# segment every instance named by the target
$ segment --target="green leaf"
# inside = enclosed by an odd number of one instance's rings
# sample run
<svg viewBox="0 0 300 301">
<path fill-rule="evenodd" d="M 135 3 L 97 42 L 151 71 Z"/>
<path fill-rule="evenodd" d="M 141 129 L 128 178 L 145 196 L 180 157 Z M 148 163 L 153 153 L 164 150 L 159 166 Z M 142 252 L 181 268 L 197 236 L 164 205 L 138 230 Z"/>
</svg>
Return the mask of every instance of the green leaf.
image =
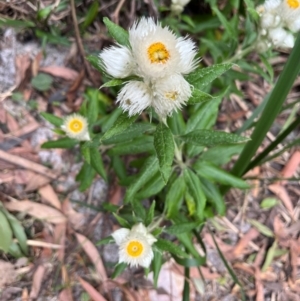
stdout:
<svg viewBox="0 0 300 301">
<path fill-rule="evenodd" d="M 274 234 L 273 233 L 268 227 L 257 221 L 252 219 L 248 219 L 249 223 L 253 225 L 259 232 L 268 237 L 274 237 Z"/>
<path fill-rule="evenodd" d="M 172 184 L 167 193 L 166 198 L 165 209 L 167 213 L 168 214 L 166 214 L 168 218 L 172 218 L 177 215 L 180 209 L 184 196 L 186 188 L 186 185 L 183 176 L 179 176 Z"/>
<path fill-rule="evenodd" d="M 265 272 L 271 264 L 273 262 L 276 252 L 278 245 L 277 240 L 274 240 L 273 244 L 272 245 L 269 249 L 266 256 L 265 261 L 262 267 L 262 272 Z"/>
<path fill-rule="evenodd" d="M 188 254 L 183 251 L 180 247 L 169 241 L 164 239 L 159 238 L 158 238 L 156 243 L 155 241 L 155 245 L 159 250 L 163 251 L 166 251 L 177 256 L 184 257 L 182 258 L 187 258 L 189 257 Z"/>
<path fill-rule="evenodd" d="M 277 200 L 279 199 L 273 198 L 266 198 L 260 203 L 260 207 L 263 209 L 268 209 L 272 208 L 277 205 L 281 203 Z"/>
<path fill-rule="evenodd" d="M 222 165 L 228 163 L 231 159 L 233 155 L 239 154 L 242 150 L 244 146 L 243 144 L 235 144 L 233 145 L 223 145 L 217 146 L 210 148 L 205 152 L 201 155 L 201 159 L 205 161 L 209 161 L 214 163 L 216 165 Z"/>
<path fill-rule="evenodd" d="M 85 160 L 88 164 L 91 164 L 91 155 L 90 150 L 91 144 L 90 146 L 90 141 L 87 141 L 83 143 L 80 146 L 80 150 L 81 154 Z"/>
<path fill-rule="evenodd" d="M 208 199 L 208 201 L 210 201 L 215 208 L 218 214 L 223 215 L 225 215 L 226 209 L 225 203 L 223 197 L 220 192 L 218 188 L 214 184 L 207 180 L 203 178 L 199 179 L 201 180 L 203 190 Z"/>
<path fill-rule="evenodd" d="M 6 27 L 21 28 L 32 27 L 36 27 L 36 25 L 34 22 L 27 20 L 18 20 L 10 19 L 6 17 L 0 17 L 0 27 Z"/>
<path fill-rule="evenodd" d="M 91 89 L 91 88 L 87 90 L 87 101 L 88 99 L 87 105 L 88 103 L 87 112 L 87 117 L 89 125 L 90 125 L 96 122 L 99 112 L 98 89 Z"/>
<path fill-rule="evenodd" d="M 197 258 L 201 258 L 201 257 L 194 245 L 193 241 L 192 240 L 192 235 L 185 234 L 181 233 L 182 234 L 176 234 L 176 235 L 179 240 L 184 246 L 187 252 L 188 251 L 193 257 Z"/>
<path fill-rule="evenodd" d="M 123 218 L 115 213 L 113 213 L 114 216 L 117 220 L 120 225 L 125 228 L 131 228 L 129 223 Z"/>
<path fill-rule="evenodd" d="M 193 166 L 197 173 L 198 174 L 203 177 L 213 182 L 214 182 L 242 189 L 246 189 L 250 187 L 249 186 L 246 182 L 239 178 L 219 168 L 211 163 L 199 160 Z"/>
<path fill-rule="evenodd" d="M 127 266 L 127 264 L 123 262 L 122 263 L 118 263 L 115 268 L 113 273 L 111 277 L 113 279 L 117 278 L 126 268 Z"/>
<path fill-rule="evenodd" d="M 206 258 L 201 256 L 196 258 L 180 258 L 176 256 L 173 255 L 173 257 L 177 263 L 185 267 L 198 267 L 204 265 L 206 262 Z"/>
<path fill-rule="evenodd" d="M 79 191 L 83 191 L 90 187 L 93 181 L 96 172 L 92 167 L 91 165 L 90 165 L 86 162 L 85 161 L 81 169 L 76 177 L 76 181 L 80 181 Z"/>
<path fill-rule="evenodd" d="M 159 193 L 165 186 L 165 184 L 161 176 L 161 174 L 162 173 L 158 172 L 144 185 L 143 190 L 142 190 L 136 194 L 136 196 L 139 200 L 146 199 Z"/>
<path fill-rule="evenodd" d="M 236 32 L 231 23 L 229 22 L 228 21 L 224 14 L 219 10 L 217 6 L 213 5 L 212 8 L 213 11 L 217 16 L 220 21 L 224 27 L 228 35 L 229 33 L 230 38 L 235 39 L 237 39 Z"/>
<path fill-rule="evenodd" d="M 174 144 L 173 135 L 169 128 L 167 127 L 162 123 L 160 123 L 157 127 L 155 132 L 154 135 L 154 145 L 159 163 L 161 175 L 166 185 L 171 174 L 172 168 L 172 164 L 174 156 L 175 148 Z"/>
<path fill-rule="evenodd" d="M 134 198 L 130 203 L 132 207 L 132 209 L 135 215 L 138 222 L 143 222 L 144 225 L 147 213 L 146 215 L 146 210 L 142 203 L 138 199 Z"/>
<path fill-rule="evenodd" d="M 154 250 L 154 257 L 152 262 L 153 272 L 153 276 L 154 282 L 153 280 L 154 286 L 156 289 L 157 285 L 160 269 L 161 271 L 162 263 L 162 255 L 160 251 Z"/>
<path fill-rule="evenodd" d="M 183 233 L 189 232 L 194 229 L 199 225 L 199 223 L 193 222 L 184 222 L 186 223 L 176 224 L 164 229 L 164 231 L 170 234 L 175 235 Z"/>
<path fill-rule="evenodd" d="M 178 137 L 184 141 L 187 142 L 191 143 L 195 145 L 210 147 L 225 144 L 229 144 L 244 143 L 250 140 L 248 139 L 250 138 L 239 136 L 235 134 L 234 134 L 218 131 L 202 129 L 203 130 L 195 130 L 187 134 L 179 136 Z"/>
<path fill-rule="evenodd" d="M 70 137 L 66 137 L 64 138 L 58 139 L 53 141 L 49 141 L 42 144 L 41 147 L 42 148 L 46 149 L 57 148 L 72 148 L 77 144 L 80 142 L 74 139 L 68 138 Z"/>
<path fill-rule="evenodd" d="M 148 180 L 152 178 L 154 174 L 158 171 L 159 167 L 157 158 L 153 157 L 149 157 L 145 162 L 141 170 L 136 179 L 130 186 L 127 190 L 125 195 L 124 202 L 125 204 L 128 203 L 132 202 L 134 198 L 137 191 L 142 188 Z"/>
<path fill-rule="evenodd" d="M 90 163 L 91 165 L 102 178 L 106 181 L 107 181 L 107 175 L 103 164 L 102 157 L 99 150 L 98 151 L 98 147 L 94 146 L 93 145 L 90 149 L 90 157 L 91 161 Z"/>
<path fill-rule="evenodd" d="M 152 124 L 148 123 L 133 123 L 132 125 L 128 127 L 125 131 L 112 137 L 102 141 L 103 137 L 103 135 L 101 139 L 101 140 L 103 144 L 108 145 L 112 144 L 116 144 L 129 141 L 142 136 L 146 132 L 153 132 L 156 128 L 157 127 Z"/>
<path fill-rule="evenodd" d="M 38 75 L 34 77 L 31 81 L 31 83 L 34 88 L 39 91 L 46 91 L 50 89 L 53 82 L 53 78 L 50 75 L 42 73 L 39 73 Z"/>
<path fill-rule="evenodd" d="M 200 90 L 205 87 L 215 79 L 222 75 L 224 73 L 228 70 L 232 68 L 233 64 L 227 63 L 223 64 L 219 64 L 204 68 L 198 69 L 197 69 L 188 75 L 185 76 L 185 79 L 195 88 Z"/>
<path fill-rule="evenodd" d="M 121 45 L 125 46 L 130 47 L 129 39 L 129 35 L 128 32 L 121 27 L 112 22 L 106 17 L 105 18 L 104 16 L 103 21 L 107 28 L 110 35 Z"/>
<path fill-rule="evenodd" d="M 194 172 L 187 168 L 184 172 L 184 176 L 186 183 L 186 184 L 191 195 L 196 203 L 196 212 L 195 212 L 198 218 L 203 219 L 204 217 L 204 211 L 206 203 L 206 197 L 202 189 L 200 180 L 199 179 L 195 174 Z"/>
<path fill-rule="evenodd" d="M 147 227 L 153 220 L 154 218 L 154 215 L 156 203 L 154 200 L 151 205 L 149 210 L 148 210 L 146 218 L 146 222 L 145 223 Z"/>
<path fill-rule="evenodd" d="M 82 28 L 85 29 L 92 23 L 97 16 L 98 14 L 99 5 L 98 1 L 94 1 L 90 6 L 87 13 L 86 14 L 84 22 L 82 25 Z"/>
<path fill-rule="evenodd" d="M 192 96 L 189 98 L 188 103 L 190 105 L 197 104 L 199 103 L 208 101 L 213 99 L 214 97 L 206 93 L 201 91 L 198 89 L 193 89 Z"/>
<path fill-rule="evenodd" d="M 25 233 L 24 229 L 20 223 L 15 217 L 5 210 L 3 210 L 3 212 L 5 215 L 8 221 L 13 232 L 13 234 L 17 239 L 23 253 L 26 255 L 28 254 L 27 237 Z"/>
<path fill-rule="evenodd" d="M 130 155 L 147 152 L 154 153 L 153 138 L 152 136 L 143 136 L 124 143 L 121 143 L 117 145 L 109 151 L 109 154 L 116 155 L 123 155 L 130 154 Z"/>
<path fill-rule="evenodd" d="M 138 118 L 138 115 L 136 115 L 129 117 L 127 113 L 125 112 L 126 113 L 122 113 L 117 119 L 112 127 L 102 136 L 101 141 L 106 140 L 112 137 L 120 134 L 124 132 L 127 128 L 131 126 L 134 121 Z"/>
<path fill-rule="evenodd" d="M 112 236 L 107 236 L 109 237 L 106 237 L 97 242 L 96 243 L 97 246 L 100 246 L 101 245 L 114 243 L 114 240 Z"/>
<path fill-rule="evenodd" d="M 8 221 L 5 215 L 1 210 L 0 213 L 0 249 L 7 253 L 9 249 L 12 242 L 12 231 Z"/>
<path fill-rule="evenodd" d="M 63 119 L 54 115 L 44 112 L 41 112 L 40 115 L 49 122 L 55 126 L 60 128 L 63 123 Z"/>
<path fill-rule="evenodd" d="M 8 253 L 12 256 L 16 258 L 20 258 L 25 256 L 24 255 L 21 250 L 19 245 L 13 241 L 12 242 L 9 248 Z"/>
<path fill-rule="evenodd" d="M 89 61 L 92 66 L 101 73 L 105 73 L 105 71 L 102 67 L 101 61 L 99 57 L 100 56 L 94 55 L 89 55 L 86 57 L 87 61 Z"/>
<path fill-rule="evenodd" d="M 42 9 L 40 9 L 37 13 L 37 19 L 40 20 L 46 19 L 50 14 L 53 9 L 53 8 L 51 5 L 46 7 Z"/>
<path fill-rule="evenodd" d="M 100 88 L 101 89 L 105 87 L 112 87 L 122 85 L 125 81 L 122 79 L 113 79 L 109 81 L 102 85 Z"/>
</svg>

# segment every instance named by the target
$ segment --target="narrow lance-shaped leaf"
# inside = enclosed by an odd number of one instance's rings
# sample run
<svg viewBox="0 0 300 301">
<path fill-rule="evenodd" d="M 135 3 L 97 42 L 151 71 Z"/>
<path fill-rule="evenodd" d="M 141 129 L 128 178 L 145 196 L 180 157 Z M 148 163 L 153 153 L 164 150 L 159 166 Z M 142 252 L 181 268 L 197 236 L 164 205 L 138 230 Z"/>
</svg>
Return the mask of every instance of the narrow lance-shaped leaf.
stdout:
<svg viewBox="0 0 300 301">
<path fill-rule="evenodd" d="M 211 82 L 217 78 L 231 68 L 232 68 L 233 64 L 227 63 L 225 64 L 219 64 L 204 68 L 201 68 L 197 69 L 188 75 L 185 76 L 185 79 L 196 88 L 201 90 L 201 88 L 203 88 Z"/>
<path fill-rule="evenodd" d="M 174 144 L 173 135 L 170 129 L 167 127 L 162 123 L 161 123 L 157 126 L 155 134 L 154 135 L 154 145 L 158 159 L 160 168 L 160 171 L 162 175 L 163 180 L 167 183 L 171 173 L 172 164 L 174 156 Z"/>
<path fill-rule="evenodd" d="M 100 88 L 100 89 L 106 87 L 112 87 L 122 85 L 125 81 L 122 79 L 113 79 L 103 84 Z"/>
<path fill-rule="evenodd" d="M 54 115 L 44 112 L 42 112 L 40 113 L 43 118 L 44 118 L 49 122 L 57 127 L 61 127 L 61 126 L 63 123 L 63 119 Z"/>
<path fill-rule="evenodd" d="M 90 149 L 90 157 L 91 165 L 104 180 L 107 181 L 107 177 L 105 169 L 103 163 L 101 155 L 98 149 L 98 147 L 94 146 L 93 145 Z"/>
<path fill-rule="evenodd" d="M 0 249 L 4 251 L 4 252 L 8 252 L 10 246 L 12 241 L 12 231 L 10 227 L 9 223 L 6 217 L 2 211 L 0 211 Z"/>
<path fill-rule="evenodd" d="M 167 213 L 167 217 L 170 218 L 175 217 L 178 212 L 180 208 L 185 193 L 186 187 L 185 181 L 183 176 L 179 176 L 172 184 L 167 194 L 166 198 L 165 209 Z"/>
<path fill-rule="evenodd" d="M 232 175 L 216 166 L 211 163 L 203 161 L 198 161 L 194 164 L 194 168 L 199 175 L 211 181 L 222 184 L 229 185 L 236 188 L 245 189 L 249 188 L 249 186 L 246 182 L 241 179 L 237 177 Z"/>
<path fill-rule="evenodd" d="M 186 142 L 193 143 L 191 144 L 202 146 L 210 147 L 225 144 L 229 144 L 244 143 L 250 140 L 248 139 L 250 138 L 240 136 L 233 134 L 219 131 L 209 130 L 204 129 L 202 130 L 196 130 L 184 135 L 178 136 L 181 139 Z"/>
<path fill-rule="evenodd" d="M 190 105 L 197 104 L 199 103 L 208 101 L 213 99 L 214 97 L 204 92 L 199 90 L 200 89 L 193 89 L 192 94 L 188 101 L 189 106 Z"/>
<path fill-rule="evenodd" d="M 129 36 L 128 32 L 121 27 L 112 22 L 106 17 L 102 19 L 107 28 L 111 36 L 120 44 L 126 46 L 130 46 L 129 40 Z"/>
<path fill-rule="evenodd" d="M 68 137 L 66 137 L 52 141 L 49 141 L 42 144 L 41 147 L 42 148 L 46 149 L 53 148 L 73 148 L 77 143 L 78 145 L 79 141 L 72 139 Z"/>
<path fill-rule="evenodd" d="M 122 113 L 117 119 L 112 127 L 102 136 L 101 141 L 104 140 L 106 140 L 116 135 L 120 134 L 126 130 L 138 117 L 138 115 L 136 115 L 129 117 L 127 113 Z"/>
<path fill-rule="evenodd" d="M 202 220 L 204 217 L 204 211 L 206 203 L 206 197 L 202 189 L 200 180 L 199 179 L 194 173 L 194 172 L 187 168 L 184 172 L 184 177 L 190 193 L 196 203 L 196 216 Z"/>
<path fill-rule="evenodd" d="M 96 89 L 88 89 L 87 94 L 88 101 L 87 116 L 88 122 L 90 126 L 92 124 L 97 120 L 99 108 L 98 94 L 98 90 Z"/>
<path fill-rule="evenodd" d="M 170 253 L 181 257 L 188 258 L 188 254 L 183 251 L 180 247 L 169 241 L 164 239 L 158 238 L 156 243 L 155 244 L 156 247 L 161 250 L 164 251 L 170 252 Z"/>
<path fill-rule="evenodd" d="M 146 160 L 137 178 L 136 179 L 127 190 L 124 200 L 124 203 L 128 203 L 133 201 L 134 199 L 135 194 L 139 189 L 143 187 L 143 186 L 148 180 L 152 178 L 152 177 L 158 170 L 159 169 L 158 162 L 157 158 L 153 157 L 151 157 Z"/>
</svg>

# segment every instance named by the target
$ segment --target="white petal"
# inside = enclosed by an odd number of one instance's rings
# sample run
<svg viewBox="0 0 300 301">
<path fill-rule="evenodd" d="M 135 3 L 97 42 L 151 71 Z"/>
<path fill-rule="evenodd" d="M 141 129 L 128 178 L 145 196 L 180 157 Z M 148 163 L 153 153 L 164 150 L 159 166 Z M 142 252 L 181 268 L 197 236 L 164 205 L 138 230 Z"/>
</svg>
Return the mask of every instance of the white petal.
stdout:
<svg viewBox="0 0 300 301">
<path fill-rule="evenodd" d="M 147 234 L 146 236 L 147 242 L 148 242 L 150 246 L 158 240 L 151 234 Z"/>
<path fill-rule="evenodd" d="M 197 53 L 197 49 L 195 44 L 191 39 L 187 38 L 178 38 L 177 41 L 176 47 L 178 50 L 180 54 L 179 72 L 185 74 L 189 73 L 194 70 L 197 66 L 199 60 L 195 60 L 195 57 Z"/>
<path fill-rule="evenodd" d="M 121 228 L 117 230 L 112 233 L 111 235 L 115 241 L 117 245 L 120 245 L 126 238 L 129 235 L 130 231 L 130 230 L 126 228 Z"/>
<path fill-rule="evenodd" d="M 132 59 L 132 55 L 129 49 L 123 46 L 112 46 L 114 47 L 107 48 L 102 51 L 99 55 L 99 56 L 103 63 L 106 71 L 108 74 L 115 78 L 124 78 L 132 74 L 133 73 L 134 63 Z"/>
<path fill-rule="evenodd" d="M 137 223 L 139 224 L 134 225 L 131 230 L 131 232 L 135 233 L 139 233 L 146 236 L 147 232 L 147 228 L 141 223 Z"/>
<path fill-rule="evenodd" d="M 143 267 L 146 268 L 148 268 L 149 267 L 154 256 L 152 249 L 151 248 L 148 254 L 147 252 L 147 256 L 145 255 L 146 256 L 142 258 L 144 259 L 141 259 L 139 264 Z"/>
<path fill-rule="evenodd" d="M 300 31 L 300 14 L 299 17 L 297 20 L 293 20 L 287 23 L 287 27 L 293 32 L 295 32 L 295 33 Z"/>
<path fill-rule="evenodd" d="M 272 42 L 275 47 L 293 47 L 294 41 L 293 35 L 289 33 L 285 30 L 282 28 L 277 28 L 275 29 L 269 30 L 269 36 Z"/>
<path fill-rule="evenodd" d="M 152 99 L 151 91 L 149 87 L 143 82 L 137 81 L 129 81 L 121 90 L 118 95 L 117 100 L 124 111 L 128 111 L 129 115 L 139 114 L 144 110 L 151 105 Z"/>
<path fill-rule="evenodd" d="M 176 74 L 169 77 L 167 77 L 155 82 L 154 86 L 154 90 L 153 94 L 154 94 L 153 102 L 152 106 L 153 106 L 156 112 L 161 118 L 165 118 L 167 115 L 171 115 L 173 111 L 181 108 L 188 100 L 191 95 L 191 88 L 188 82 L 180 75 Z"/>
</svg>

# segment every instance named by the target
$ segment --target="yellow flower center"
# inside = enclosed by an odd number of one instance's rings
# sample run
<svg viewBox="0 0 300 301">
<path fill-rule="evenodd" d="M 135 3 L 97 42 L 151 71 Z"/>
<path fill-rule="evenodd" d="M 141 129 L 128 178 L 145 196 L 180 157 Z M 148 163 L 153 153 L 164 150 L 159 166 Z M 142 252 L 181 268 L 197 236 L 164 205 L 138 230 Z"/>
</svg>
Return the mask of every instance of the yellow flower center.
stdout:
<svg viewBox="0 0 300 301">
<path fill-rule="evenodd" d="M 143 252 L 144 248 L 142 244 L 138 241 L 130 241 L 128 245 L 127 246 L 126 250 L 129 256 L 130 255 L 132 257 L 139 257 Z"/>
<path fill-rule="evenodd" d="M 175 101 L 179 95 L 180 94 L 176 91 L 171 91 L 173 92 L 169 92 L 165 93 L 165 97 L 173 101 Z"/>
<path fill-rule="evenodd" d="M 71 132 L 78 133 L 83 130 L 84 125 L 82 121 L 78 119 L 74 119 L 69 122 L 68 127 Z"/>
<path fill-rule="evenodd" d="M 170 58 L 170 54 L 169 52 L 163 43 L 159 42 L 152 44 L 148 47 L 148 56 L 152 64 L 153 63 L 161 63 L 165 64 L 168 60 Z"/>
<path fill-rule="evenodd" d="M 287 4 L 291 7 L 289 8 L 296 9 L 300 6 L 300 4 L 298 0 L 287 0 Z"/>
</svg>

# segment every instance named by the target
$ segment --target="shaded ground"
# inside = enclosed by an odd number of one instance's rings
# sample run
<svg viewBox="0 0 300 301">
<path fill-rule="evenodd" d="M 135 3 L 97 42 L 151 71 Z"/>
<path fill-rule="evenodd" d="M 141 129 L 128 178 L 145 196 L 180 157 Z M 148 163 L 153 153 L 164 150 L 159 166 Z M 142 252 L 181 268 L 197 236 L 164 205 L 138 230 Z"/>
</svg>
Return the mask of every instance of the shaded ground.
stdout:
<svg viewBox="0 0 300 301">
<path fill-rule="evenodd" d="M 108 280 L 117 261 L 117 245 L 97 246 L 97 241 L 109 235 L 117 226 L 111 216 L 96 210 L 104 201 L 118 205 L 122 203 L 123 189 L 114 181 L 108 187 L 102 179 L 96 178 L 91 188 L 84 193 L 79 192 L 75 177 L 80 167 L 77 150 L 41 150 L 40 144 L 55 137 L 49 124 L 39 116 L 38 112 L 52 111 L 58 116 L 63 116 L 77 109 L 82 102 L 85 88 L 101 81 L 100 75 L 91 69 L 85 71 L 85 78 L 82 72 L 83 66 L 80 62 L 80 54 L 74 40 L 71 47 L 49 46 L 42 50 L 40 43 L 33 39 L 28 42 L 20 41 L 12 28 L 3 31 L 0 58 L 0 197 L 5 206 L 17 216 L 28 233 L 30 250 L 30 257 L 17 260 L 2 254 L 0 264 L 0 300 L 26 300 L 30 297 L 39 300 L 101 300 L 101 294 L 108 300 L 181 300 L 184 279 L 182 267 L 168 259 L 160 275 L 158 289 L 154 289 L 149 275 L 148 280 L 142 277 L 143 269 L 128 269 L 114 281 Z M 220 258 L 207 227 L 215 232 L 218 245 L 233 268 L 245 290 L 248 300 L 266 300 L 275 301 L 300 300 L 300 284 L 299 263 L 300 246 L 299 199 L 300 191 L 298 179 L 300 152 L 295 148 L 284 152 L 272 161 L 252 170 L 246 176 L 253 187 L 247 192 L 232 190 L 227 195 L 227 216 L 211 219 L 202 233 L 207 250 L 207 264 L 199 269 L 194 268 L 191 272 L 192 285 L 191 300 L 211 301 L 216 300 L 228 301 L 241 300 L 239 287 L 235 285 Z M 253 82 L 238 83 L 248 97 L 244 100 L 233 94 L 222 102 L 217 128 L 234 131 L 248 118 L 271 88 L 263 79 L 255 76 Z M 37 90 L 31 83 L 32 78 L 40 72 L 53 75 L 53 83 L 50 90 L 43 92 Z M 264 144 L 271 142 L 293 109 L 287 109 L 277 120 Z M 271 63 L 278 75 L 286 59 L 284 54 L 275 58 Z M 287 104 L 299 99 L 299 79 L 288 99 Z M 94 40 L 87 38 L 87 43 L 98 46 L 93 50 L 99 50 L 108 38 L 97 40 L 94 34 Z M 106 8 L 117 22 L 119 18 L 116 1 Z M 277 199 L 277 204 L 263 210 L 262 203 L 267 198 Z M 280 181 L 276 179 L 295 177 L 295 181 Z M 131 14 L 129 20 L 134 20 L 129 6 L 123 13 Z M 295 131 L 288 138 L 291 142 L 299 133 Z M 24 209 L 14 200 L 23 200 Z M 154 6 L 150 3 L 148 7 L 155 14 Z M 92 80 L 88 73 L 96 75 Z M 60 105 L 53 105 L 54 99 Z"/>
</svg>

